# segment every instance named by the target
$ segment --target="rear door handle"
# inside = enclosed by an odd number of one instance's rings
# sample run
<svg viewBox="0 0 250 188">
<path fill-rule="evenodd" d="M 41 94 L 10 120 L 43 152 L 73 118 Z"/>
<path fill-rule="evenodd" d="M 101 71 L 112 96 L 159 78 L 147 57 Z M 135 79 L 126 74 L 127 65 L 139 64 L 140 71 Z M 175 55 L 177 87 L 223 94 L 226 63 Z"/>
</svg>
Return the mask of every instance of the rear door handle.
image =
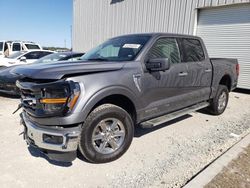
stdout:
<svg viewBox="0 0 250 188">
<path fill-rule="evenodd" d="M 186 72 L 181 72 L 177 75 L 180 76 L 187 76 L 189 74 Z"/>
</svg>

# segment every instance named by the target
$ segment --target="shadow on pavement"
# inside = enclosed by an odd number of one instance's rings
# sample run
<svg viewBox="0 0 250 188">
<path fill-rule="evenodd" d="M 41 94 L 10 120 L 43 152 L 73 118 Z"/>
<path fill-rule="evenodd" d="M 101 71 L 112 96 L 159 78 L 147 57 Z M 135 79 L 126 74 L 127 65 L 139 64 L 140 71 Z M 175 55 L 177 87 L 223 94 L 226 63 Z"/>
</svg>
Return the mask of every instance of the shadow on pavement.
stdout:
<svg viewBox="0 0 250 188">
<path fill-rule="evenodd" d="M 46 157 L 46 154 L 45 154 L 38 149 L 34 147 L 30 146 L 28 146 L 28 149 L 30 153 L 33 157 L 39 157 L 43 158 L 49 162 L 51 164 L 58 166 L 64 167 L 68 167 L 72 166 L 72 162 L 60 162 L 52 160 L 49 159 L 47 155 Z"/>
<path fill-rule="evenodd" d="M 12 95 L 0 92 L 0 97 L 8 98 L 15 99 L 20 99 L 20 96 L 18 95 Z"/>
<path fill-rule="evenodd" d="M 169 126 L 180 121 L 187 119 L 193 116 L 189 114 L 185 114 L 187 115 L 184 115 L 180 117 L 175 119 L 162 124 L 158 125 L 154 127 L 145 129 L 140 127 L 141 126 L 136 126 L 135 131 L 134 137 L 140 137 L 142 136 L 158 130 L 167 126 Z"/>
<path fill-rule="evenodd" d="M 86 160 L 79 150 L 77 150 L 77 158 L 82 161 L 87 163 L 91 163 L 91 162 Z"/>
<path fill-rule="evenodd" d="M 236 93 L 250 94 L 250 88 L 249 90 L 247 89 L 242 89 L 238 88 L 232 91 Z"/>
</svg>

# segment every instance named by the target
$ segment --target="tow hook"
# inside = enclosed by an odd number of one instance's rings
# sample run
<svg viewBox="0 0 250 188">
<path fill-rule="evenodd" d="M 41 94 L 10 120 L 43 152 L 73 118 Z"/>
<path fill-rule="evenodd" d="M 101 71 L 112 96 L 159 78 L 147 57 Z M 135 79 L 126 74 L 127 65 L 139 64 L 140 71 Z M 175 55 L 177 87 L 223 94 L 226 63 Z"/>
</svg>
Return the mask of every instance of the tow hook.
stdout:
<svg viewBox="0 0 250 188">
<path fill-rule="evenodd" d="M 62 149 L 67 149 L 67 146 L 70 139 L 75 139 L 76 138 L 77 139 L 79 137 L 75 136 L 69 136 L 69 133 L 65 134 L 66 139 L 65 143 L 62 147 Z"/>
</svg>

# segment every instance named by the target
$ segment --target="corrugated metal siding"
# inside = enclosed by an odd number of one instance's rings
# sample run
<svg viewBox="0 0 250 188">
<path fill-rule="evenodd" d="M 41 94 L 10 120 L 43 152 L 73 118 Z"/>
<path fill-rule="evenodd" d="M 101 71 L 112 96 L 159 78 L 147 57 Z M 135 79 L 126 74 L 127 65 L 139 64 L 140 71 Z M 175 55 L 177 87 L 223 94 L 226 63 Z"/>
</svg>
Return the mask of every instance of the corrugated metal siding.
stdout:
<svg viewBox="0 0 250 188">
<path fill-rule="evenodd" d="M 205 43 L 209 53 L 210 57 L 214 57 L 237 58 L 240 65 L 240 75 L 239 80 L 238 87 L 250 89 L 250 3 L 242 5 L 234 5 L 225 7 L 221 7 L 209 9 L 200 10 L 197 31 L 197 35 L 201 36 Z"/>
<path fill-rule="evenodd" d="M 73 0 L 73 50 L 80 51 L 86 51 L 108 38 L 118 35 L 137 32 L 169 32 L 187 34 L 193 34 L 195 19 L 195 8 L 200 7 L 216 6 L 234 3 L 250 2 L 250 0 Z"/>
</svg>

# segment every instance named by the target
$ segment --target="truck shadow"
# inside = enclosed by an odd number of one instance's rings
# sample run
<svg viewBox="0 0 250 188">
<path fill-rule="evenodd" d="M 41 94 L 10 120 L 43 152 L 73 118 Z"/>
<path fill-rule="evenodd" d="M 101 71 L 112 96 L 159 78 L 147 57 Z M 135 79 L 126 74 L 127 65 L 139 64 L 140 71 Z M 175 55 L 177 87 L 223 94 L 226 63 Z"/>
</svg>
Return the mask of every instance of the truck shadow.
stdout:
<svg viewBox="0 0 250 188">
<path fill-rule="evenodd" d="M 134 136 L 135 137 L 139 138 L 140 137 L 153 132 L 165 127 L 169 126 L 183 120 L 187 119 L 194 116 L 191 116 L 193 115 L 187 114 L 185 115 L 184 115 L 180 117 L 164 123 L 151 128 L 143 128 L 139 126 L 136 126 Z"/>
<path fill-rule="evenodd" d="M 33 157 L 37 157 L 38 159 L 38 157 L 43 158 L 49 162 L 51 164 L 62 167 L 68 167 L 72 166 L 72 162 L 62 162 L 51 160 L 49 159 L 47 155 L 36 148 L 31 146 L 28 146 L 28 150 Z"/>
<path fill-rule="evenodd" d="M 236 88 L 236 89 L 232 91 L 235 93 L 239 93 L 246 94 L 250 94 L 250 89 L 242 89 Z"/>
</svg>

